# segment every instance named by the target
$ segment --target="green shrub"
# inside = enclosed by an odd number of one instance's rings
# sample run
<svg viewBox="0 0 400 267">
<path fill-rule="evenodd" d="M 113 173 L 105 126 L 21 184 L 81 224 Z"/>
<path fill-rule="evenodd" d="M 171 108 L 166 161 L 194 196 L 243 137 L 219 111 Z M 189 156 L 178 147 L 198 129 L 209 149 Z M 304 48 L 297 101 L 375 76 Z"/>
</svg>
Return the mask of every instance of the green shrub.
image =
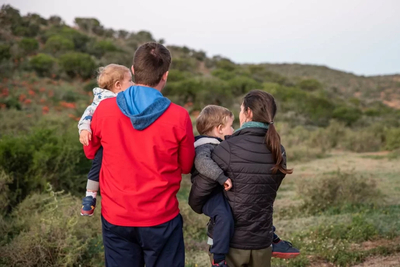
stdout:
<svg viewBox="0 0 400 267">
<path fill-rule="evenodd" d="M 189 72 L 183 71 L 179 71 L 174 69 L 170 69 L 169 72 L 168 79 L 168 83 L 171 82 L 175 82 L 182 81 L 189 78 L 192 78 L 193 74 Z"/>
<path fill-rule="evenodd" d="M 37 40 L 33 38 L 23 38 L 20 42 L 19 40 L 18 46 L 23 50 L 26 55 L 29 55 L 33 53 L 39 49 L 39 44 Z"/>
<path fill-rule="evenodd" d="M 17 136 L 3 136 L 0 140 L 0 168 L 4 169 L 4 172 L 11 177 L 12 181 L 8 186 L 13 193 L 10 199 L 10 206 L 14 206 L 30 194 L 34 192 L 39 192 L 44 190 L 45 186 L 49 183 L 57 190 L 63 189 L 69 192 L 76 193 L 84 189 L 85 176 L 90 167 L 90 163 L 85 157 L 80 144 L 77 140 L 75 126 L 71 128 L 68 123 L 56 122 L 54 126 L 43 123 L 38 123 L 38 128 L 25 135 Z M 64 129 L 58 133 L 57 129 Z"/>
<path fill-rule="evenodd" d="M 400 128 L 391 128 L 387 130 L 385 134 L 386 143 L 385 145 L 385 149 L 390 150 L 394 150 L 400 148 Z"/>
<path fill-rule="evenodd" d="M 322 84 L 318 81 L 314 79 L 305 79 L 301 81 L 296 85 L 301 89 L 307 91 L 315 91 L 319 90 L 323 88 Z"/>
<path fill-rule="evenodd" d="M 216 64 L 217 68 L 222 69 L 228 71 L 234 71 L 237 67 L 237 65 L 235 63 L 228 59 L 224 58 L 221 58 L 217 60 Z"/>
<path fill-rule="evenodd" d="M 341 209 L 348 205 L 375 204 L 382 198 L 382 193 L 377 189 L 375 181 L 368 179 L 361 175 L 351 172 L 342 172 L 339 170 L 332 174 L 328 174 L 317 181 L 303 181 L 298 184 L 298 195 L 303 201 L 302 209 L 311 213 L 316 213 L 325 211 L 329 209 Z"/>
<path fill-rule="evenodd" d="M 5 104 L 6 108 L 8 109 L 12 109 L 21 110 L 21 105 L 17 98 L 12 96 L 11 96 L 4 99 L 0 100 L 0 103 Z"/>
<path fill-rule="evenodd" d="M 242 75 L 240 76 L 236 76 L 228 81 L 228 85 L 233 96 L 239 96 L 244 94 L 248 92 L 253 89 L 257 89 L 261 88 L 262 85 L 254 80 L 254 79 Z"/>
<path fill-rule="evenodd" d="M 349 126 L 350 125 L 357 121 L 362 116 L 362 112 L 357 108 L 342 106 L 338 106 L 333 112 L 333 118 L 337 119 L 345 123 Z"/>
<path fill-rule="evenodd" d="M 94 60 L 87 54 L 74 52 L 70 52 L 65 54 L 60 57 L 59 61 L 62 68 L 71 78 L 78 77 L 85 79 L 92 77 L 96 68 L 96 64 Z"/>
<path fill-rule="evenodd" d="M 4 44 L 0 44 L 0 62 L 4 60 L 7 60 L 11 58 L 10 47 L 11 49 L 10 45 Z"/>
<path fill-rule="evenodd" d="M 364 129 L 352 130 L 346 128 L 346 134 L 339 144 L 338 147 L 346 150 L 360 153 L 363 152 L 371 152 L 378 151 L 382 148 L 383 142 L 381 138 L 379 137 L 379 133 L 372 131 L 371 127 Z"/>
<path fill-rule="evenodd" d="M 53 35 L 55 36 L 51 36 L 46 42 L 45 45 L 45 49 L 51 53 L 54 54 L 62 53 L 68 51 L 73 50 L 74 48 L 74 44 L 71 40 L 59 35 Z"/>
<path fill-rule="evenodd" d="M 88 45 L 90 42 L 91 38 L 85 34 L 82 33 L 74 29 L 64 25 L 56 25 L 54 26 L 53 26 L 42 34 L 41 38 L 43 42 L 47 41 L 50 37 L 55 36 L 61 36 L 72 41 L 74 45 L 75 50 L 81 52 L 88 52 Z"/>
<path fill-rule="evenodd" d="M 111 40 L 101 40 L 93 43 L 92 47 L 89 51 L 89 53 L 99 58 L 101 58 L 105 53 L 110 52 L 114 52 L 118 51 L 118 49 Z"/>
<path fill-rule="evenodd" d="M 83 88 L 84 91 L 87 92 L 92 92 L 92 90 L 96 87 L 98 87 L 98 84 L 96 80 L 90 80 Z"/>
<path fill-rule="evenodd" d="M 53 73 L 54 69 L 53 68 L 56 62 L 56 59 L 51 56 L 46 54 L 41 53 L 31 58 L 30 63 L 31 66 L 34 71 L 40 76 L 49 76 Z"/>
<path fill-rule="evenodd" d="M 11 240 L 5 245 L 0 248 L 1 260 L 7 266 L 99 266 L 104 265 L 104 258 L 103 248 L 101 240 L 101 225 L 99 213 L 95 215 L 96 219 L 91 219 L 83 218 L 78 216 L 80 208 L 80 199 L 51 191 L 46 194 L 34 194 L 21 203 L 6 221 L 12 224 L 7 233 Z"/>
<path fill-rule="evenodd" d="M 234 72 L 225 70 L 223 69 L 216 69 L 212 71 L 211 74 L 216 77 L 227 81 L 232 79 L 237 75 Z"/>
<path fill-rule="evenodd" d="M 8 185 L 12 182 L 12 178 L 8 175 L 6 173 L 3 169 L 0 169 L 0 216 L 4 215 L 8 210 L 10 199 L 10 192 L 9 187 Z"/>
<path fill-rule="evenodd" d="M 175 58 L 172 60 L 171 69 L 172 70 L 176 70 L 184 72 L 195 72 L 196 68 L 196 60 L 192 58 Z"/>
</svg>

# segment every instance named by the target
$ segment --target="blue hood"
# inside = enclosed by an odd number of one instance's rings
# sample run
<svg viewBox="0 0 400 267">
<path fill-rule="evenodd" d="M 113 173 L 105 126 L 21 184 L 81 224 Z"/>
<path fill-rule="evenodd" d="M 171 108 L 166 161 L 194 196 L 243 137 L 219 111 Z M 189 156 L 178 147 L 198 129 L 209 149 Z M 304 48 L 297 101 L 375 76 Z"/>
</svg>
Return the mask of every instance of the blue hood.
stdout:
<svg viewBox="0 0 400 267">
<path fill-rule="evenodd" d="M 155 89 L 150 87 L 140 86 L 132 86 L 124 91 L 119 93 L 116 100 L 118 106 L 124 115 L 128 116 L 131 120 L 133 127 L 138 130 L 144 130 L 160 117 L 170 105 L 171 101 L 163 96 L 159 91 Z"/>
</svg>

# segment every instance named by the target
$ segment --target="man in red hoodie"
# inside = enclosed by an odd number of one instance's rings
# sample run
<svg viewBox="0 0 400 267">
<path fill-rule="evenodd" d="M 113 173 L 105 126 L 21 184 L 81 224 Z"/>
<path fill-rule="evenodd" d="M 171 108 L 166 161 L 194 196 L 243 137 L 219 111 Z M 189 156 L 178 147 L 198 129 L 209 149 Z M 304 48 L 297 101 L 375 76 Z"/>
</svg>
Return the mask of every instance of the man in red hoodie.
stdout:
<svg viewBox="0 0 400 267">
<path fill-rule="evenodd" d="M 192 125 L 188 112 L 183 108 L 171 102 L 161 94 L 167 80 L 171 59 L 170 53 L 163 45 L 156 43 L 146 43 L 137 49 L 134 56 L 132 71 L 135 77 L 135 85 L 120 93 L 117 97 L 104 100 L 100 103 L 93 116 L 91 126 L 93 136 L 89 146 L 84 147 L 85 154 L 90 159 L 94 158 L 98 149 L 103 147 L 103 155 L 100 176 L 102 226 L 106 266 L 144 266 L 148 267 L 159 266 L 184 266 L 184 248 L 182 228 L 182 218 L 180 214 L 176 195 L 180 187 L 181 173 L 190 173 L 195 153 Z"/>
</svg>

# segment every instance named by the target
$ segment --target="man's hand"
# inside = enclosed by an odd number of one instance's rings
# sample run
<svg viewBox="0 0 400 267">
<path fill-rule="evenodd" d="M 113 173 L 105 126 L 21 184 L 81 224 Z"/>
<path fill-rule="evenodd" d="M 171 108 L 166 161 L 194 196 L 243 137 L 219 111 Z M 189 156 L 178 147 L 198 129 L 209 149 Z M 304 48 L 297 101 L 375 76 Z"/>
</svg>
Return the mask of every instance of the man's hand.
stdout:
<svg viewBox="0 0 400 267">
<path fill-rule="evenodd" d="M 229 178 L 225 181 L 224 185 L 224 189 L 227 191 L 229 191 L 232 187 L 232 182 L 230 178 Z"/>
<path fill-rule="evenodd" d="M 80 136 L 79 140 L 84 146 L 88 146 L 89 145 L 89 141 L 91 141 L 92 137 L 92 136 L 90 132 L 86 130 L 82 130 L 80 134 Z"/>
</svg>

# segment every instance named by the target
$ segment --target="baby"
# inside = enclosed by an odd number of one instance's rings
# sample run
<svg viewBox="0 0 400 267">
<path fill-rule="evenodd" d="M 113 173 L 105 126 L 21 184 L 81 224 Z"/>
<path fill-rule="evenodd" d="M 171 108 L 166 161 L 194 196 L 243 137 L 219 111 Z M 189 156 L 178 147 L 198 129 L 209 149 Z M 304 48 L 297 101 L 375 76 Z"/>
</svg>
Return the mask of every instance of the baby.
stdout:
<svg viewBox="0 0 400 267">
<path fill-rule="evenodd" d="M 78 124 L 79 132 L 80 136 L 79 140 L 83 145 L 87 146 L 92 136 L 91 128 L 90 126 L 93 115 L 97 107 L 102 100 L 114 97 L 116 97 L 118 93 L 125 90 L 133 85 L 131 72 L 127 67 L 115 64 L 109 64 L 109 65 L 99 68 L 97 80 L 99 86 L 93 89 L 94 98 L 92 104 L 86 108 Z M 89 172 L 88 176 L 86 196 L 83 198 L 82 202 L 81 215 L 86 216 L 92 216 L 96 205 L 96 198 L 99 187 L 99 177 L 102 161 L 103 150 L 102 146 L 98 151 L 92 163 L 92 166 Z"/>
</svg>

